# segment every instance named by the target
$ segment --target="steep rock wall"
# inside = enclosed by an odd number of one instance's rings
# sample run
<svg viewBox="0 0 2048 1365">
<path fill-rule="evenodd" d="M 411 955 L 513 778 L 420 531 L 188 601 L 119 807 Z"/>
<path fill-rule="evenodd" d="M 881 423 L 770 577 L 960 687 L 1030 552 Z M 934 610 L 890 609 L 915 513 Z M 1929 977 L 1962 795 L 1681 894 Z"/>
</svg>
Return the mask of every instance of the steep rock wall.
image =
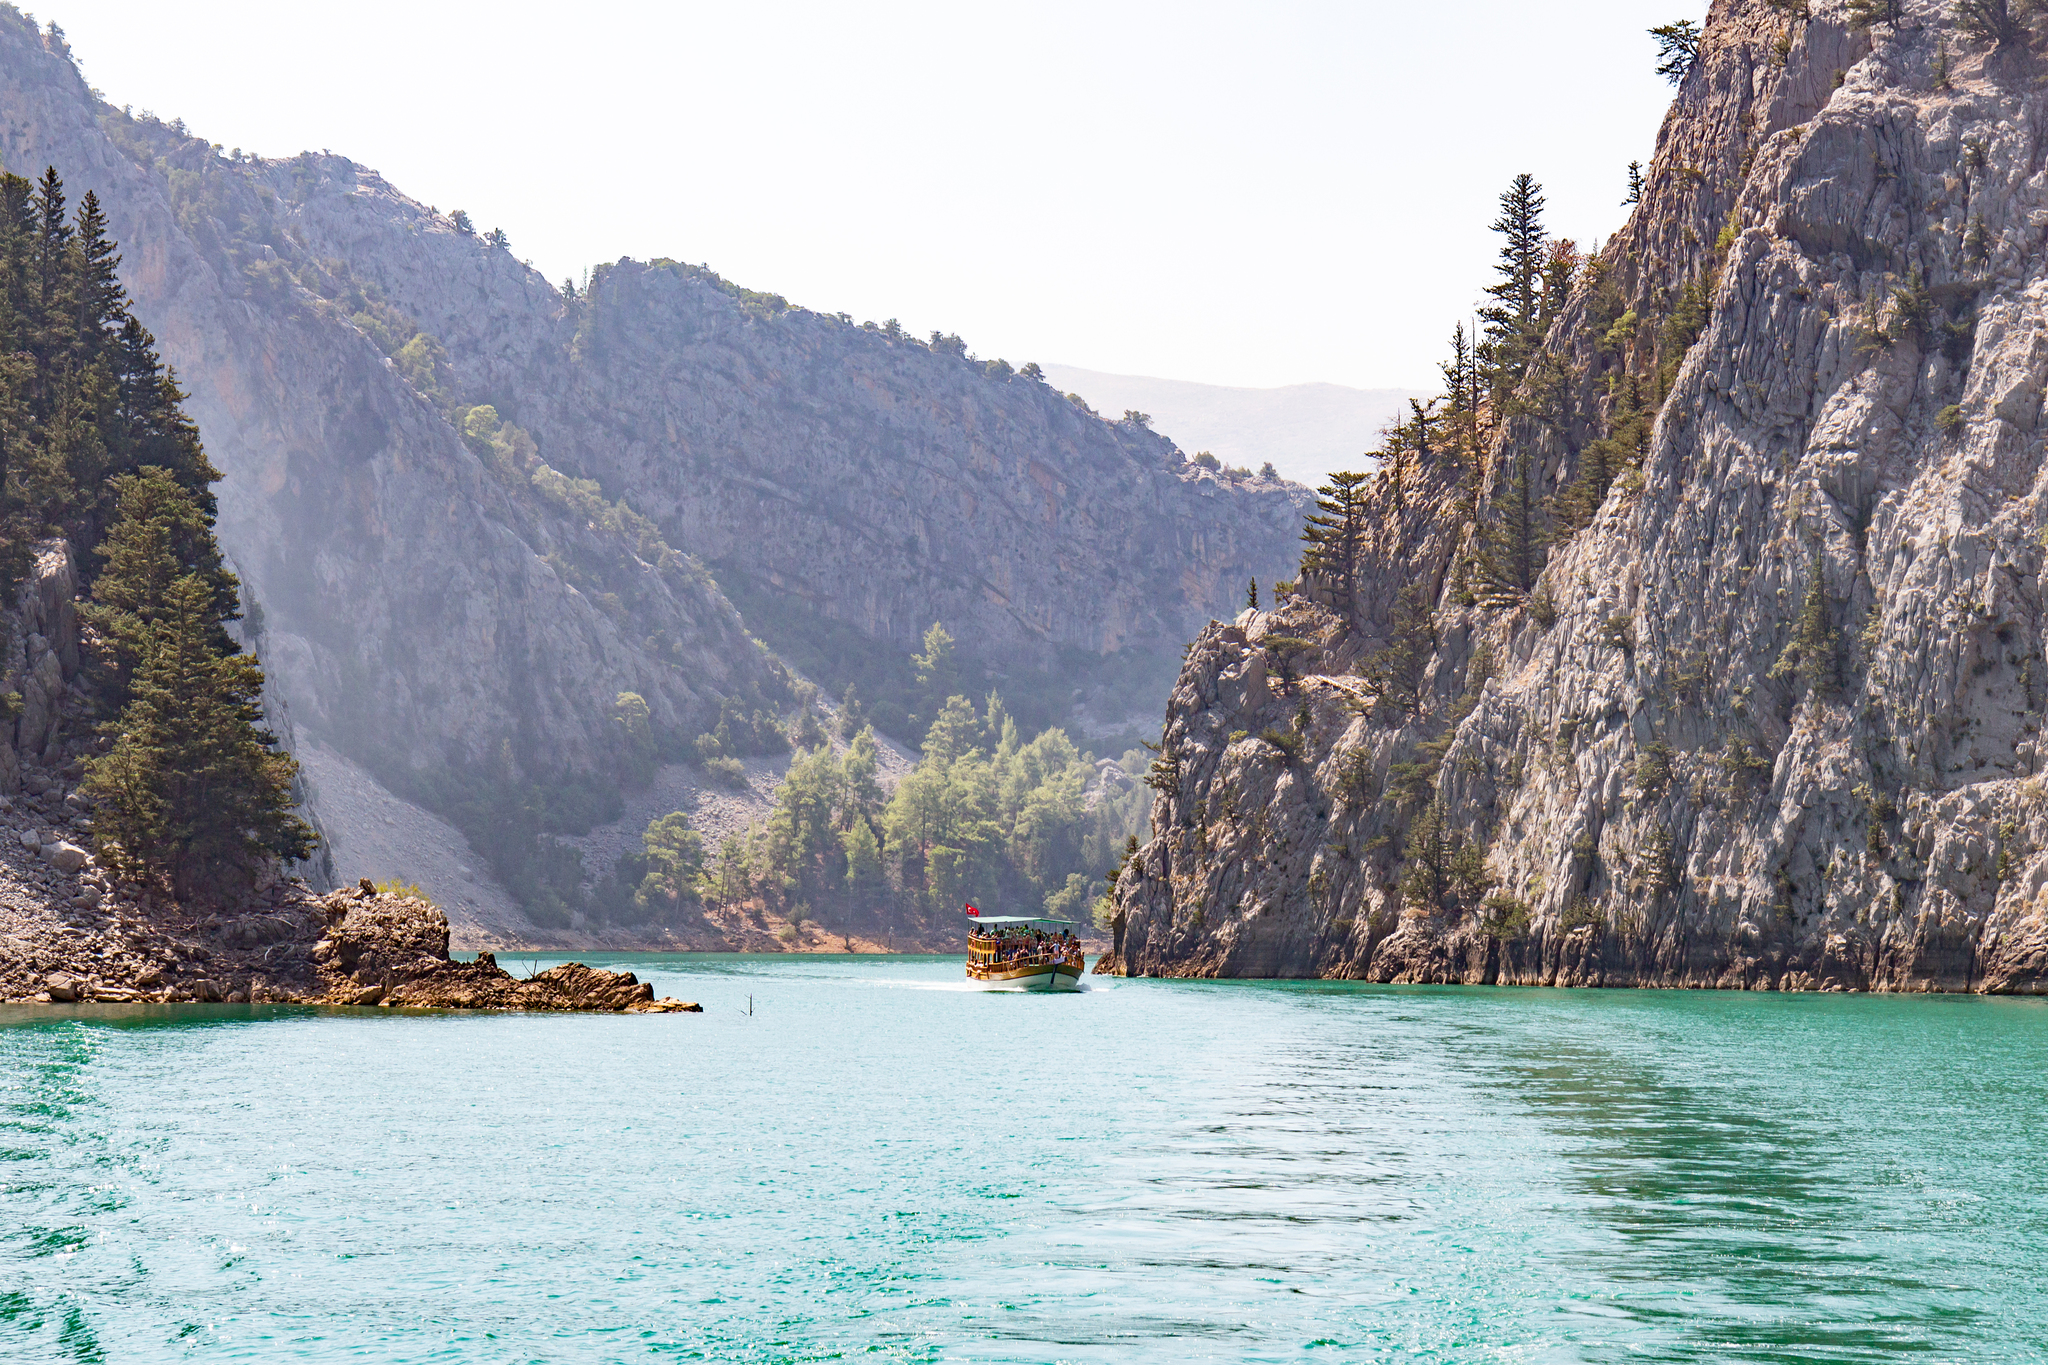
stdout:
<svg viewBox="0 0 2048 1365">
<path fill-rule="evenodd" d="M 531 431 L 549 462 L 627 497 L 675 543 L 797 606 L 900 648 L 941 619 L 969 650 L 986 658 L 1045 667 L 1060 646 L 1094 653 L 1175 651 L 1209 618 L 1235 610 L 1247 579 L 1290 576 L 1304 489 L 1272 479 L 1233 484 L 1188 463 L 1170 441 L 1134 422 L 1102 420 L 1043 384 L 964 354 L 733 287 L 702 267 L 625 260 L 597 269 L 585 294 L 566 298 L 483 237 L 466 235 L 362 168 L 324 157 L 320 181 L 291 205 L 286 219 L 314 255 L 342 259 L 441 342 L 462 390 Z"/>
<path fill-rule="evenodd" d="M 1839 4 L 1819 3 L 1804 23 L 1759 0 L 1717 0 L 1697 63 L 1665 124 L 1644 203 L 1606 258 L 1649 317 L 1703 271 L 1718 269 L 1711 320 L 1683 359 L 1638 479 L 1619 480 L 1590 526 L 1552 547 L 1537 591 L 1521 604 L 1460 603 L 1456 567 L 1473 542 L 1449 476 L 1436 473 L 1400 511 L 1382 502 L 1358 621 L 1304 600 L 1205 631 L 1191 652 L 1167 714 L 1168 787 L 1155 804 L 1155 836 L 1119 882 L 1116 969 L 1167 974 L 1354 976 L 1380 980 L 2020 991 L 2048 989 L 2048 793 L 2041 772 L 2044 379 L 2048 379 L 2048 183 L 2038 154 L 2048 122 L 2038 57 L 1973 41 L 1952 27 L 1946 5 L 1911 3 L 1898 30 L 1852 31 Z M 1528 455 L 1541 493 L 1563 488 L 1597 430 L 1615 366 L 1583 289 L 1546 343 L 1573 375 L 1572 422 L 1504 421 L 1483 500 L 1498 503 L 1504 470 Z M 1373 693 L 1365 676 L 1398 627 L 1385 605 L 1417 581 L 1431 604 L 1421 702 L 1411 711 Z"/>
</svg>

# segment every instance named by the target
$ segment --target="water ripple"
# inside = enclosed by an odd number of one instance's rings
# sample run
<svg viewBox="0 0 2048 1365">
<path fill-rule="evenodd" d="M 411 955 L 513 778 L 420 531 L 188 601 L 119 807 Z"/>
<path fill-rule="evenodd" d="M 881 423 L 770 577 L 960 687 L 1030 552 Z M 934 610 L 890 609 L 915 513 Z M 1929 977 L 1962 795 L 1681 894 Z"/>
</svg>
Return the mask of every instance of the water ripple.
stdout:
<svg viewBox="0 0 2048 1365">
<path fill-rule="evenodd" d="M 0 1012 L 0 1357 L 43 1360 L 720 1361 L 1761 1361 L 2039 1358 L 2048 1306 L 2036 1269 L 2048 1248 L 2043 1002 L 1372 988 L 1341 984 L 1109 982 L 1067 999 L 960 991 L 957 961 L 629 958 L 611 960 L 708 1007 L 705 1016 L 589 1018 L 212 1007 Z"/>
</svg>

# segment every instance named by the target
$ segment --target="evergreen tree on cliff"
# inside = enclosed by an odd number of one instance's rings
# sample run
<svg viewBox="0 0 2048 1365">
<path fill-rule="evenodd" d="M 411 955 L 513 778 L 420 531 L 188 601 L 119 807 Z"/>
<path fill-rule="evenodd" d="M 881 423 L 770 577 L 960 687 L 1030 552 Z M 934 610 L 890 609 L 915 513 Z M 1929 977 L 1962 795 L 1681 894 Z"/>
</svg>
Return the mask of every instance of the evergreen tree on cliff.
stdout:
<svg viewBox="0 0 2048 1365">
<path fill-rule="evenodd" d="M 1481 527 L 1475 567 L 1484 586 L 1483 595 L 1494 605 L 1512 605 L 1529 595 L 1544 565 L 1544 542 L 1527 452 L 1512 452 L 1510 476 L 1495 497 L 1489 520 Z"/>
<path fill-rule="evenodd" d="M 93 830 L 101 860 L 130 876 L 162 875 L 181 900 L 247 886 L 255 869 L 268 859 L 301 860 L 313 851 L 313 831 L 292 812 L 291 788 L 298 766 L 259 725 L 263 674 L 248 655 L 221 652 L 217 638 L 221 620 L 210 585 L 198 574 L 176 579 L 162 595 L 121 718 L 109 727 L 116 737 L 111 751 L 88 762 L 85 788 L 98 804 Z"/>
<path fill-rule="evenodd" d="M 1303 572 L 1316 574 L 1332 587 L 1336 609 L 1348 619 L 1355 619 L 1355 592 L 1358 560 L 1366 527 L 1367 496 L 1371 475 L 1352 472 L 1333 473 L 1328 484 L 1318 490 L 1316 509 L 1307 519 L 1302 539 L 1308 546 L 1303 559 Z"/>
<path fill-rule="evenodd" d="M 1455 327 L 1452 343 L 1452 359 L 1439 367 L 1446 384 L 1447 406 L 1444 416 L 1449 423 L 1458 457 L 1468 470 L 1477 469 L 1483 445 L 1479 424 L 1481 409 L 1480 369 L 1477 356 L 1467 336 L 1463 322 Z"/>
<path fill-rule="evenodd" d="M 195 425 L 182 413 L 183 394 L 155 351 L 154 339 L 129 313 L 118 274 L 120 256 L 95 195 L 84 195 L 74 219 L 67 220 L 64 181 L 51 169 L 38 182 L 0 173 L 0 590 L 20 578 L 34 542 L 55 530 L 67 535 L 89 576 L 97 567 L 97 546 L 116 513 L 115 479 L 149 465 L 167 471 L 194 499 L 210 524 L 215 508 L 209 485 L 220 477 L 203 454 Z"/>
<path fill-rule="evenodd" d="M 225 655 L 235 650 L 224 623 L 236 618 L 239 584 L 223 565 L 207 511 L 165 470 L 154 466 L 109 481 L 119 502 L 120 516 L 98 548 L 103 564 L 82 614 L 98 635 L 102 701 L 114 710 L 127 703 L 130 679 L 145 660 L 171 602 L 170 589 L 180 580 L 191 576 L 206 586 L 214 618 L 212 643 L 216 653 Z"/>
<path fill-rule="evenodd" d="M 1490 227 L 1502 236 L 1497 269 L 1500 279 L 1486 291 L 1495 302 L 1480 311 L 1486 326 L 1480 353 L 1497 403 L 1505 400 L 1520 378 L 1541 337 L 1540 325 L 1549 256 L 1542 220 L 1545 202 L 1541 187 L 1529 173 L 1518 174 L 1500 198 L 1500 215 Z"/>
</svg>

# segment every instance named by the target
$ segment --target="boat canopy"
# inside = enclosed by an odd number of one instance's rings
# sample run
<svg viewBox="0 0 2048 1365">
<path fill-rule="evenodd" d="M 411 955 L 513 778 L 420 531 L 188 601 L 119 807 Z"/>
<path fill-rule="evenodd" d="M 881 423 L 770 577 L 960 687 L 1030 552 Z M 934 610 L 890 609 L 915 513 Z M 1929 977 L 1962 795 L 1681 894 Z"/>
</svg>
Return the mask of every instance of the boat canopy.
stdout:
<svg viewBox="0 0 2048 1365">
<path fill-rule="evenodd" d="M 1050 917 L 1006 916 L 978 916 L 973 918 L 975 923 L 987 925 L 1038 924 L 1071 925 L 1076 922 L 1070 920 Z"/>
</svg>

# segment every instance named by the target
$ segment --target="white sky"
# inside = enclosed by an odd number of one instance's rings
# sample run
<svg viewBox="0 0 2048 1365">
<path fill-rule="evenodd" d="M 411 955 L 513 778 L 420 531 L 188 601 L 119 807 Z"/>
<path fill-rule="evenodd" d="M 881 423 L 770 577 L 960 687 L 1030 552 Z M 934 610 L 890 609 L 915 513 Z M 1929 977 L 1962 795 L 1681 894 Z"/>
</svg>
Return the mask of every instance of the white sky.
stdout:
<svg viewBox="0 0 2048 1365">
<path fill-rule="evenodd" d="M 1671 91 L 1654 73 L 1650 24 L 1704 15 L 1704 0 L 1431 0 L 964 3 L 582 0 L 577 5 L 376 0 L 306 5 L 267 0 L 47 0 L 33 11 L 64 26 L 88 80 L 114 103 L 179 118 L 206 138 L 271 157 L 327 148 L 375 168 L 413 197 L 508 231 L 514 250 L 558 280 L 619 255 L 683 258 L 811 308 L 959 332 L 977 354 L 1235 385 L 1269 386 L 1319 380 L 1368 387 L 1429 385 L 1451 325 L 1471 311 L 1489 274 L 1493 201 L 1513 173 L 1530 170 L 1547 188 L 1552 231 L 1589 243 L 1619 225 L 1627 162 L 1649 158 Z"/>
</svg>

